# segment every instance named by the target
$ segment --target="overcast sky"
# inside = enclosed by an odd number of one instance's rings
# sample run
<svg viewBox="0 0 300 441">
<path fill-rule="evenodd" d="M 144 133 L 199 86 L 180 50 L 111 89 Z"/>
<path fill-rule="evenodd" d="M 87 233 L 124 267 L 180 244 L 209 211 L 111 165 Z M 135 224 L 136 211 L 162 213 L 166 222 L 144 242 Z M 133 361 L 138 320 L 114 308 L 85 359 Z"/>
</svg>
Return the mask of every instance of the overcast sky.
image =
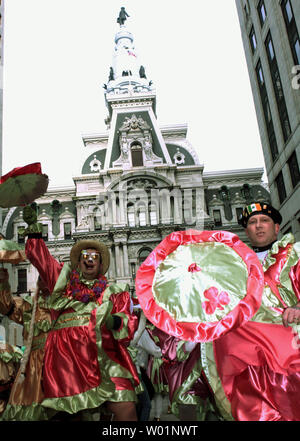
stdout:
<svg viewBox="0 0 300 441">
<path fill-rule="evenodd" d="M 263 167 L 264 163 L 251 90 L 242 43 L 236 8 L 234 0 L 151 0 L 83 0 L 5 0 L 4 74 L 3 175 L 13 168 L 33 162 L 41 162 L 43 171 L 50 177 L 49 188 L 73 185 L 72 177 L 80 175 L 82 164 L 91 152 L 83 146 L 82 135 L 106 132 L 104 123 L 107 113 L 105 105 L 103 84 L 107 82 L 114 48 L 114 36 L 120 27 L 116 21 L 121 6 L 125 6 L 127 12 L 130 16 L 126 23 L 135 38 L 135 48 L 148 79 L 153 81 L 157 95 L 157 116 L 159 125 L 188 123 L 188 138 L 197 151 L 201 162 L 205 165 L 204 171 L 211 171 Z"/>
</svg>

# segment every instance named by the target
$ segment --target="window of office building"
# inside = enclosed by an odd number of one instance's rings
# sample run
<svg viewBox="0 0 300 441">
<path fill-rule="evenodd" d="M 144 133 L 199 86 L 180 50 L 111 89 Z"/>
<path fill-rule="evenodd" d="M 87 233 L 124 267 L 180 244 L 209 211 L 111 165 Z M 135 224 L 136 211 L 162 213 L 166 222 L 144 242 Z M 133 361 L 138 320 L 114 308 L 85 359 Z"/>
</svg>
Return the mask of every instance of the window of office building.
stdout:
<svg viewBox="0 0 300 441">
<path fill-rule="evenodd" d="M 300 64 L 300 45 L 299 36 L 298 38 L 294 44 L 294 48 L 296 64 Z"/>
<path fill-rule="evenodd" d="M 267 130 L 268 137 L 271 155 L 273 162 L 277 159 L 278 155 L 278 148 L 274 128 L 268 97 L 261 64 L 260 60 L 259 60 L 256 67 L 256 72 L 259 88 L 264 117 Z"/>
<path fill-rule="evenodd" d="M 18 281 L 17 290 L 18 293 L 23 293 L 27 292 L 27 270 L 25 269 L 18 269 L 18 274 L 17 272 L 18 277 Z"/>
<path fill-rule="evenodd" d="M 258 4 L 257 9 L 261 25 L 262 27 L 265 22 L 266 18 L 267 15 L 265 6 L 264 1 L 265 0 L 260 0 Z"/>
<path fill-rule="evenodd" d="M 293 187 L 295 187 L 300 181 L 300 177 L 299 166 L 295 150 L 292 155 L 290 157 L 288 161 L 288 163 L 291 179 Z"/>
<path fill-rule="evenodd" d="M 291 22 L 294 16 L 293 13 L 292 8 L 290 2 L 290 0 L 286 0 L 282 2 L 282 8 L 284 12 L 284 15 L 286 15 L 286 18 L 289 24 Z"/>
<path fill-rule="evenodd" d="M 272 39 L 270 31 L 269 31 L 265 41 L 265 45 L 267 53 L 272 80 L 278 111 L 282 131 L 284 140 L 285 142 L 291 134 L 291 129 L 284 95 L 279 70 L 275 53 L 274 45 Z"/>
<path fill-rule="evenodd" d="M 262 87 L 264 86 L 264 78 L 263 73 L 260 62 L 259 62 L 256 69 L 258 81 L 261 88 Z"/>
<path fill-rule="evenodd" d="M 254 27 L 252 26 L 249 36 L 250 43 L 252 51 L 252 53 L 254 53 L 256 49 L 257 45 L 256 37 L 254 29 Z"/>
<path fill-rule="evenodd" d="M 295 64 L 300 64 L 300 44 L 299 35 L 292 6 L 290 0 L 283 0 L 281 6 L 287 32 L 292 54 Z"/>
<path fill-rule="evenodd" d="M 244 5 L 244 11 L 246 20 L 248 20 L 250 14 L 250 10 L 249 1 L 247 0 L 246 1 Z"/>
<path fill-rule="evenodd" d="M 265 118 L 268 124 L 269 123 L 270 123 L 272 119 L 270 107 L 268 98 L 265 94 L 264 98 L 264 102 L 263 104 L 264 108 Z"/>
<path fill-rule="evenodd" d="M 279 173 L 275 180 L 278 194 L 279 199 L 280 203 L 281 203 L 285 200 L 287 195 L 286 192 L 283 175 L 282 172 L 279 172 Z"/>
<path fill-rule="evenodd" d="M 275 56 L 274 52 L 273 43 L 271 39 L 270 38 L 267 42 L 267 46 L 269 58 L 271 60 L 273 60 Z"/>
</svg>

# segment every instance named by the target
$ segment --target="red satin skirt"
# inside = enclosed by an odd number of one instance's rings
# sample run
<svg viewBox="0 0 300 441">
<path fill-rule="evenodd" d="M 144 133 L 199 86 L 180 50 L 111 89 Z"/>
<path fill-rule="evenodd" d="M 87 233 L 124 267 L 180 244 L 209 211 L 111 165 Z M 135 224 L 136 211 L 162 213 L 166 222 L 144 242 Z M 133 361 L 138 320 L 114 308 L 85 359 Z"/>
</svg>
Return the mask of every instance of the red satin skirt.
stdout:
<svg viewBox="0 0 300 441">
<path fill-rule="evenodd" d="M 300 408 L 299 404 L 300 390 L 300 351 L 297 342 L 297 337 L 293 333 L 291 328 L 286 328 L 280 325 L 249 322 L 214 342 L 215 358 L 219 375 L 226 395 L 231 404 L 232 415 L 236 420 L 245 421 L 300 421 Z"/>
<path fill-rule="evenodd" d="M 43 380 L 44 386 L 45 398 L 51 398 L 68 396 L 72 396 L 87 391 L 100 385 L 101 381 L 101 375 L 99 367 L 95 332 L 93 324 L 91 320 L 88 326 L 80 326 L 68 327 L 53 330 L 49 333 L 46 344 L 45 349 Z"/>
</svg>

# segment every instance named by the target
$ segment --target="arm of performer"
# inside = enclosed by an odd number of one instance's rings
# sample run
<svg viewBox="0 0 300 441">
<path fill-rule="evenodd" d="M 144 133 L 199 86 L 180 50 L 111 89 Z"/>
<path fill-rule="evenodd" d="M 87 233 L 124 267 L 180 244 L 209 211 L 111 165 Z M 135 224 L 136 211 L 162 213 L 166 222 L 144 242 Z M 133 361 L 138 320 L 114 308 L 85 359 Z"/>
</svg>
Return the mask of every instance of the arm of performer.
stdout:
<svg viewBox="0 0 300 441">
<path fill-rule="evenodd" d="M 52 292 L 63 265 L 58 262 L 50 253 L 43 239 L 38 227 L 36 214 L 30 206 L 26 206 L 23 215 L 24 220 L 28 225 L 26 232 L 28 238 L 26 242 L 25 249 L 26 256 L 31 263 L 38 271 L 41 278 L 48 288 L 49 292 Z"/>
<path fill-rule="evenodd" d="M 297 304 L 291 307 L 286 308 L 283 313 L 282 318 L 284 326 L 287 327 L 292 323 L 300 323 L 300 302 L 297 303 Z"/>
<path fill-rule="evenodd" d="M 137 343 L 137 346 L 142 348 L 144 350 L 150 355 L 151 355 L 156 358 L 160 358 L 162 357 L 162 353 L 161 348 L 157 345 L 156 345 L 154 341 L 150 336 L 147 330 L 145 328 L 140 338 Z"/>
<path fill-rule="evenodd" d="M 111 315 L 109 316 L 106 322 L 106 326 L 113 331 L 113 335 L 116 340 L 122 341 L 122 343 L 129 344 L 133 337 L 138 325 L 138 320 L 136 316 L 132 313 L 132 305 L 130 293 L 127 290 L 122 292 L 112 293 L 109 298 L 112 305 Z"/>
</svg>

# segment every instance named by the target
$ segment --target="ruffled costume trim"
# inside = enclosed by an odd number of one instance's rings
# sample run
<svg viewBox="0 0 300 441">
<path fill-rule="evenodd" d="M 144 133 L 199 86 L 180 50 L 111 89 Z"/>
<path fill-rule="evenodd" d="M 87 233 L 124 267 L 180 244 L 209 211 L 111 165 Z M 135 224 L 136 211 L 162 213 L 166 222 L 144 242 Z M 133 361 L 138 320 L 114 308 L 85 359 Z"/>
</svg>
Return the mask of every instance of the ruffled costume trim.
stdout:
<svg viewBox="0 0 300 441">
<path fill-rule="evenodd" d="M 286 328 L 282 325 L 282 313 L 285 307 L 294 305 L 299 302 L 299 298 L 293 289 L 296 283 L 291 276 L 294 266 L 299 266 L 300 244 L 294 244 L 294 237 L 290 234 L 274 243 L 265 260 L 263 265 L 265 281 L 262 304 L 258 311 L 249 322 L 212 343 L 201 344 L 201 356 L 203 368 L 213 390 L 217 405 L 225 420 L 298 420 L 300 415 L 295 404 L 295 395 L 300 385 L 300 368 L 299 345 L 293 345 L 296 335 L 297 325 L 293 325 Z M 280 340 L 284 342 L 278 346 Z M 250 380 L 255 377 L 256 381 Z"/>
</svg>

